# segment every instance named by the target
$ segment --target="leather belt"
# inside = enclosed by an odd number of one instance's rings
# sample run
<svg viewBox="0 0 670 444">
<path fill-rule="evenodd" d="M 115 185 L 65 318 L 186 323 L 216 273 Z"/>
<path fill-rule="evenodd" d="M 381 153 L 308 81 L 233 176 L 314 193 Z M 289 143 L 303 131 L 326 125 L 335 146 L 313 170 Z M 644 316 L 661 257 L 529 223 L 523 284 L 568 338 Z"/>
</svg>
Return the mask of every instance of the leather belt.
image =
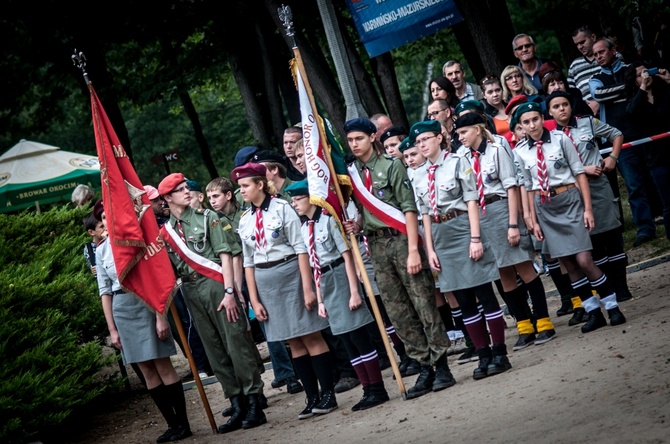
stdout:
<svg viewBox="0 0 670 444">
<path fill-rule="evenodd" d="M 379 237 L 387 237 L 396 236 L 400 234 L 400 231 L 397 230 L 392 228 L 383 228 L 375 230 L 374 230 L 368 233 L 367 236 L 368 238 Z"/>
<path fill-rule="evenodd" d="M 492 195 L 492 196 L 485 198 L 485 204 L 488 205 L 495 202 L 506 199 L 508 198 L 498 195 Z"/>
<path fill-rule="evenodd" d="M 112 295 L 116 296 L 117 295 L 123 294 L 127 293 L 123 290 L 114 290 L 116 291 L 112 291 Z"/>
<path fill-rule="evenodd" d="M 193 272 L 186 275 L 182 276 L 181 275 L 182 282 L 194 282 L 203 277 L 205 277 L 201 274 L 196 272 Z"/>
<path fill-rule="evenodd" d="M 552 188 L 550 188 L 548 192 L 544 192 L 544 193 L 540 190 L 535 190 L 535 195 L 540 195 L 544 194 L 545 196 L 549 196 L 553 197 L 569 190 L 573 188 L 577 185 L 573 184 L 566 184 L 568 185 L 563 185 L 558 187 Z"/>
<path fill-rule="evenodd" d="M 292 254 L 290 255 L 278 260 L 264 263 L 261 263 L 255 264 L 255 267 L 261 269 L 267 269 L 281 264 L 289 261 L 293 259 L 298 256 L 296 254 Z"/>
<path fill-rule="evenodd" d="M 452 210 L 446 213 L 436 215 L 438 217 L 433 219 L 433 222 L 438 223 L 442 223 L 447 221 L 464 214 L 467 214 L 467 211 L 460 210 L 456 209 L 457 210 Z"/>
<path fill-rule="evenodd" d="M 344 263 L 344 259 L 345 258 L 341 257 L 337 259 L 328 264 L 328 265 L 321 267 L 321 272 L 322 274 L 334 269 L 335 268 L 343 263 Z"/>
</svg>

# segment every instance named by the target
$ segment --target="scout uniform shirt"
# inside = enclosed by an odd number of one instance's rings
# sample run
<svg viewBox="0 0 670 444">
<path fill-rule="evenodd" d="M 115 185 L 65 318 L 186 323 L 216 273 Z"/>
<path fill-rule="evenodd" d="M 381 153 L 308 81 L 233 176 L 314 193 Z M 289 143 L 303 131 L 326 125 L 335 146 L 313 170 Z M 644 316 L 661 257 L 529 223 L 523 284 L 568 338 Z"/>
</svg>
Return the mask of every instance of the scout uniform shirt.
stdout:
<svg viewBox="0 0 670 444">
<path fill-rule="evenodd" d="M 572 141 L 564 133 L 556 130 L 549 131 L 545 128 L 541 137 L 544 143 L 542 147 L 549 181 L 549 187 L 553 188 L 568 184 L 572 184 L 576 182 L 575 176 L 586 172 Z M 534 141 L 527 137 L 518 143 L 514 150 L 515 161 L 523 175 L 526 191 L 541 189 L 537 174 L 537 154 Z"/>
<path fill-rule="evenodd" d="M 450 153 L 444 149 L 435 163 L 438 167 L 435 172 L 435 186 L 438 214 L 443 214 L 455 210 L 467 211 L 467 201 L 478 200 L 476 185 L 473 171 L 468 159 Z M 415 171 L 414 180 L 414 187 L 420 203 L 421 214 L 427 214 L 434 216 L 430 201 L 428 181 L 428 169 L 433 163 L 429 159 Z"/>
<path fill-rule="evenodd" d="M 340 228 L 335 218 L 323 215 L 321 207 L 317 207 L 312 219 L 314 220 L 314 242 L 317 256 L 319 260 L 319 266 L 324 267 L 341 258 L 343 253 L 349 250 L 349 245 L 343 236 Z M 304 222 L 301 227 L 303 238 L 307 245 L 309 236 L 309 230 L 308 217 L 301 218 Z M 316 265 L 312 263 L 310 257 L 310 263 L 313 268 Z"/>
<path fill-rule="evenodd" d="M 206 209 L 200 209 L 194 210 L 187 206 L 179 219 L 171 214 L 169 223 L 178 234 L 178 221 L 181 221 L 182 230 L 186 239 L 186 243 L 190 250 L 218 264 L 222 263 L 219 257 L 220 252 L 234 255 L 240 254 L 241 250 L 238 243 L 232 226 L 224 219 L 223 225 L 216 213 Z M 184 277 L 192 275 L 195 271 L 181 259 L 177 253 L 168 249 L 170 257 L 176 269 L 179 276 Z"/>
<path fill-rule="evenodd" d="M 293 208 L 285 200 L 267 195 L 259 207 L 263 210 L 262 218 L 267 248 L 263 250 L 257 250 L 255 244 L 255 212 L 259 209 L 251 204 L 250 208 L 241 215 L 238 233 L 242 241 L 243 259 L 243 267 L 252 267 L 256 264 L 282 260 L 292 255 L 307 253 L 307 249 L 301 233 L 301 225 L 299 217 Z"/>
<path fill-rule="evenodd" d="M 478 149 L 479 153 L 479 159 L 484 190 L 484 196 L 488 198 L 496 195 L 505 198 L 507 197 L 507 189 L 518 185 L 517 171 L 511 154 L 502 146 L 495 142 L 490 142 L 484 139 Z M 469 149 L 464 153 L 464 157 L 468 158 L 473 165 L 474 160 L 473 151 Z"/>
<path fill-rule="evenodd" d="M 621 131 L 591 116 L 578 117 L 572 116 L 565 127 L 563 127 L 557 124 L 557 130 L 565 132 L 565 128 L 569 128 L 570 136 L 569 136 L 578 149 L 583 165 L 594 165 L 601 166 L 603 158 L 600 153 L 597 138 L 604 138 L 611 141 L 621 135 Z"/>
<path fill-rule="evenodd" d="M 363 183 L 365 176 L 364 169 L 369 168 L 372 180 L 372 194 L 379 199 L 403 212 L 417 212 L 414 193 L 407 175 L 407 170 L 401 161 L 390 156 L 373 154 L 366 165 L 358 159 L 354 163 Z M 359 210 L 363 217 L 363 223 L 366 234 L 376 230 L 389 227 L 372 214 L 366 208 L 359 204 Z"/>
</svg>

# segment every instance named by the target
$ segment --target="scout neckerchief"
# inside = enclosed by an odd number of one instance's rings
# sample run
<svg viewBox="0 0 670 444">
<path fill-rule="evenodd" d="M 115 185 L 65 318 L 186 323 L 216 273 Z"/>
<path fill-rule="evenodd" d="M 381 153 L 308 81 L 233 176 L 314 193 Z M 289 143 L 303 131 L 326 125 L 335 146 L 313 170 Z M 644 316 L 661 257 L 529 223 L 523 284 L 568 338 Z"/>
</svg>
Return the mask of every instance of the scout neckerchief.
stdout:
<svg viewBox="0 0 670 444">
<path fill-rule="evenodd" d="M 320 288 L 321 274 L 320 261 L 316 251 L 314 229 L 315 220 L 310 219 L 307 221 L 308 227 L 308 235 L 309 257 L 312 264 L 314 278 L 317 288 Z"/>
<path fill-rule="evenodd" d="M 472 150 L 473 162 L 473 169 L 475 173 L 476 179 L 476 184 L 479 200 L 479 204 L 483 215 L 487 214 L 486 213 L 485 203 L 484 188 L 481 170 L 480 160 L 479 158 L 481 154 L 479 150 Z"/>
<path fill-rule="evenodd" d="M 581 154 L 579 151 L 578 147 L 573 138 L 570 131 L 571 128 L 576 127 L 576 123 L 575 122 L 573 126 L 569 124 L 573 123 L 574 117 L 571 117 L 570 121 L 563 127 L 563 132 L 566 134 L 573 144 L 578 155 L 581 162 L 582 161 L 583 163 Z M 557 129 L 560 129 L 558 123 L 557 125 Z"/>
<path fill-rule="evenodd" d="M 436 195 L 435 176 L 435 171 L 439 165 L 437 164 L 433 164 L 428 167 L 428 176 L 427 176 L 429 192 L 429 200 L 433 214 L 433 220 L 438 223 L 439 217 L 438 212 Z"/>
<path fill-rule="evenodd" d="M 549 181 L 546 166 L 545 160 L 542 149 L 543 141 L 539 140 L 534 142 L 536 148 L 537 162 L 537 167 L 538 181 L 540 186 L 541 192 L 541 202 L 545 204 L 545 201 L 550 199 L 548 194 L 549 190 Z"/>
<path fill-rule="evenodd" d="M 383 201 L 374 195 L 371 191 L 366 188 L 362 180 L 354 162 L 348 166 L 348 171 L 352 181 L 353 193 L 358 202 L 366 208 L 369 212 L 383 223 L 407 235 L 406 220 L 404 213 L 399 209 Z"/>
</svg>

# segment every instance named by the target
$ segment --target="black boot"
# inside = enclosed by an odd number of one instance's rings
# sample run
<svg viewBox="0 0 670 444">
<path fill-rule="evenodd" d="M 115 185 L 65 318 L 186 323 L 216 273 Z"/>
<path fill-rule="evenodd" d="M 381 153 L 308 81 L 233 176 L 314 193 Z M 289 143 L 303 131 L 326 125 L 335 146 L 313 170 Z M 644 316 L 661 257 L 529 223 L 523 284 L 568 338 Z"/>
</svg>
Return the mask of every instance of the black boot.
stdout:
<svg viewBox="0 0 670 444">
<path fill-rule="evenodd" d="M 578 325 L 578 324 L 586 322 L 588 320 L 588 316 L 586 311 L 583 307 L 579 307 L 579 308 L 574 309 L 573 315 L 569 321 L 568 320 L 568 325 L 571 326 Z"/>
<path fill-rule="evenodd" d="M 363 410 L 371 408 L 381 404 L 389 400 L 389 397 L 384 385 L 383 381 L 375 384 L 371 384 L 367 387 L 368 389 L 368 395 L 358 403 L 359 407 L 358 410 Z"/>
<path fill-rule="evenodd" d="M 491 349 L 488 345 L 476 351 L 479 358 L 479 362 L 478 367 L 474 370 L 473 375 L 473 379 L 477 380 L 485 378 L 488 376 L 488 367 L 491 362 L 492 358 L 492 354 Z"/>
<path fill-rule="evenodd" d="M 512 366 L 507 357 L 507 352 L 505 344 L 501 344 L 492 346 L 492 358 L 487 370 L 487 375 L 490 376 L 498 374 L 506 371 L 512 368 Z"/>
<path fill-rule="evenodd" d="M 407 392 L 407 399 L 412 399 L 417 398 L 427 393 L 432 390 L 432 386 L 435 379 L 435 373 L 432 366 L 429 365 L 425 366 L 421 365 L 421 370 L 414 386 L 410 388 Z"/>
<path fill-rule="evenodd" d="M 361 406 L 369 395 L 370 395 L 370 385 L 365 385 L 367 386 L 363 386 L 363 396 L 359 402 L 355 404 L 352 408 L 352 411 L 357 411 L 361 409 Z"/>
<path fill-rule="evenodd" d="M 306 407 L 299 413 L 298 417 L 300 420 L 309 418 L 314 416 L 313 409 L 320 401 L 318 394 L 316 395 L 308 395 L 306 398 Z"/>
<path fill-rule="evenodd" d="M 568 314 L 572 314 L 574 310 L 573 309 L 572 303 L 570 299 L 567 300 L 563 301 L 562 302 L 561 307 L 557 310 L 556 315 L 559 317 L 564 316 Z"/>
<path fill-rule="evenodd" d="M 264 413 L 261 407 L 260 399 L 258 394 L 251 394 L 246 396 L 247 408 L 247 414 L 242 423 L 242 429 L 248 429 L 253 428 L 261 425 L 267 423 L 266 415 Z"/>
<path fill-rule="evenodd" d="M 600 308 L 599 308 L 587 313 L 588 317 L 587 322 L 583 324 L 581 328 L 582 333 L 588 333 L 596 330 L 607 325 L 607 322 Z"/>
<path fill-rule="evenodd" d="M 615 307 L 615 308 L 607 310 L 608 316 L 610 320 L 610 324 L 611 326 L 615 326 L 620 325 L 626 323 L 626 319 L 622 312 L 620 311 L 619 307 Z"/>
<path fill-rule="evenodd" d="M 453 386 L 456 382 L 449 368 L 447 360 L 447 355 L 445 354 L 435 362 L 435 377 L 434 381 L 432 385 L 432 391 L 436 392 Z"/>
<path fill-rule="evenodd" d="M 332 389 L 323 392 L 321 399 L 317 405 L 313 407 L 312 412 L 315 414 L 326 414 L 331 412 L 336 409 L 337 409 L 338 405 L 336 399 L 335 391 Z"/>
<path fill-rule="evenodd" d="M 218 428 L 218 433 L 228 433 L 239 429 L 242 427 L 242 423 L 246 415 L 246 411 L 243 399 L 241 395 L 230 396 L 231 407 L 233 410 L 228 421 L 224 424 L 220 425 Z"/>
</svg>

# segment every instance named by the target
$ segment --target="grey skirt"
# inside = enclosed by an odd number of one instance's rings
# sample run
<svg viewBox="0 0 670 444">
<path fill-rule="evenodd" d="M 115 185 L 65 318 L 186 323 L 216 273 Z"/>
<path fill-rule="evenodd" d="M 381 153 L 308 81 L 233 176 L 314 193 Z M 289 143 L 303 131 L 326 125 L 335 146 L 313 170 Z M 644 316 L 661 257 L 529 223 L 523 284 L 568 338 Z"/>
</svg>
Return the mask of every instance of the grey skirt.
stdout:
<svg viewBox="0 0 670 444">
<path fill-rule="evenodd" d="M 374 321 L 364 300 L 362 304 L 359 308 L 353 311 L 349 309 L 350 290 L 344 262 L 343 263 L 321 275 L 321 291 L 324 304 L 328 314 L 327 319 L 333 334 L 338 335 L 352 331 Z"/>
<path fill-rule="evenodd" d="M 302 336 L 322 330 L 328 327 L 328 321 L 318 316 L 318 311 L 316 307 L 311 310 L 307 310 L 304 305 L 304 296 L 301 277 L 297 257 L 268 269 L 255 268 L 255 278 L 259 298 L 266 310 L 268 318 L 264 325 L 267 341 L 282 341 Z"/>
<path fill-rule="evenodd" d="M 576 186 L 564 192 L 541 204 L 541 196 L 535 194 L 535 209 L 538 221 L 542 230 L 544 237 L 542 245 L 542 252 L 556 258 L 573 255 L 585 251 L 591 250 L 592 246 L 589 233 L 583 222 L 584 208 L 580 192 Z"/>
<path fill-rule="evenodd" d="M 156 332 L 156 315 L 148 309 L 144 302 L 135 294 L 122 293 L 112 296 L 112 311 L 115 324 L 119 334 L 122 347 L 121 354 L 124 364 L 129 364 L 153 360 L 153 359 L 169 357 L 176 354 L 175 343 L 171 333 L 166 340 L 161 341 Z"/>
<path fill-rule="evenodd" d="M 610 231 L 621 226 L 620 215 L 617 202 L 610 185 L 605 175 L 589 180 L 589 184 L 593 211 L 595 223 L 595 227 L 590 233 L 591 237 L 593 235 Z"/>
<path fill-rule="evenodd" d="M 471 237 L 469 220 L 467 213 L 443 223 L 432 223 L 433 246 L 439 260 L 441 269 L 438 273 L 438 284 L 441 292 L 445 292 L 470 288 L 494 281 L 499 278 L 498 267 L 492 250 L 487 240 L 486 234 L 482 231 L 480 236 L 484 251 L 483 257 L 476 261 L 469 258 L 469 250 Z"/>
<path fill-rule="evenodd" d="M 480 223 L 482 231 L 484 232 L 496 259 L 497 266 L 500 268 L 514 265 L 533 260 L 533 245 L 528 231 L 522 217 L 518 217 L 518 223 L 520 235 L 520 240 L 519 244 L 515 246 L 511 246 L 508 239 L 509 208 L 507 199 L 503 199 L 486 205 L 486 215 L 482 216 L 480 210 Z"/>
<path fill-rule="evenodd" d="M 374 269 L 371 259 L 365 248 L 365 245 L 362 239 L 359 239 L 359 248 L 365 267 L 374 295 L 379 295 L 380 291 L 377 285 L 376 280 Z M 360 287 L 365 291 L 364 285 L 361 283 Z M 367 297 L 371 296 L 366 294 L 365 296 Z"/>
</svg>

